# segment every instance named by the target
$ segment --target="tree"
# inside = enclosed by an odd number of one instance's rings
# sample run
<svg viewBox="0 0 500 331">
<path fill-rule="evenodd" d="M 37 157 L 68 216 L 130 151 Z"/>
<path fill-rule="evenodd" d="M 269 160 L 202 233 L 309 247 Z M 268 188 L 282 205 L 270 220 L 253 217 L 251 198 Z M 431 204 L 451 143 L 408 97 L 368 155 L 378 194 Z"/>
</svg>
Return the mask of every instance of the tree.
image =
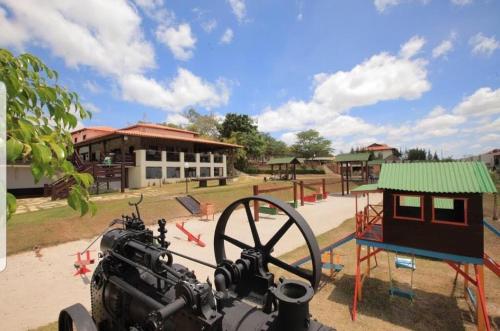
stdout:
<svg viewBox="0 0 500 331">
<path fill-rule="evenodd" d="M 247 115 L 241 114 L 227 113 L 224 120 L 220 127 L 220 133 L 221 137 L 226 138 L 230 138 L 234 132 L 243 132 L 248 133 L 253 132 L 257 132 L 257 127 L 252 119 Z"/>
<path fill-rule="evenodd" d="M 267 159 L 273 156 L 283 156 L 288 154 L 289 153 L 289 149 L 287 145 L 282 141 L 276 139 L 267 133 L 260 134 L 265 141 L 264 155 Z"/>
<path fill-rule="evenodd" d="M 432 155 L 430 150 L 427 151 L 427 155 L 426 159 L 428 160 L 432 160 Z"/>
<path fill-rule="evenodd" d="M 67 159 L 73 152 L 73 147 L 70 131 L 76 127 L 79 119 L 89 118 L 91 114 L 82 107 L 77 94 L 59 85 L 57 72 L 49 68 L 38 58 L 30 54 L 24 54 L 16 56 L 4 49 L 0 49 L 0 81 L 5 83 L 7 94 L 7 110 L 6 115 L 7 137 L 7 162 L 12 163 L 21 160 L 29 161 L 34 179 L 37 183 L 42 177 L 52 178 L 57 175 L 73 177 L 76 182 L 71 188 L 68 197 L 68 205 L 83 215 L 89 211 L 94 214 L 96 209 L 94 204 L 89 201 L 88 189 L 93 183 L 93 178 L 90 174 L 78 173 Z M 16 199 L 12 194 L 7 193 L 7 216 L 9 219 L 16 209 Z"/>
<path fill-rule="evenodd" d="M 321 136 L 318 131 L 312 129 L 304 131 L 297 133 L 297 142 L 292 146 L 292 150 L 297 156 L 307 158 L 311 158 L 315 156 L 329 156 L 333 149 L 331 147 L 331 141 Z"/>
<path fill-rule="evenodd" d="M 407 152 L 407 159 L 410 161 L 425 161 L 426 159 L 426 153 L 425 149 L 413 148 L 414 149 L 409 149 Z"/>
<path fill-rule="evenodd" d="M 439 161 L 439 156 L 438 158 L 437 152 L 434 152 L 433 159 L 433 161 Z"/>
<path fill-rule="evenodd" d="M 194 131 L 198 133 L 202 136 L 218 139 L 219 135 L 219 122 L 214 114 L 202 115 L 195 110 L 196 109 L 191 108 L 186 112 L 184 116 L 190 121 L 186 128 L 189 130 Z"/>
</svg>

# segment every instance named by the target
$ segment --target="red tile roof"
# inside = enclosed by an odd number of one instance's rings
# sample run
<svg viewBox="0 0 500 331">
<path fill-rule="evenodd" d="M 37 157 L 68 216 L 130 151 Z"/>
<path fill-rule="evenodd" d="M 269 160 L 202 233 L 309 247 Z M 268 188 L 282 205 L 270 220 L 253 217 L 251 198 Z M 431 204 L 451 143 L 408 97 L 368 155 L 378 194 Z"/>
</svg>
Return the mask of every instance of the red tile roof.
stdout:
<svg viewBox="0 0 500 331">
<path fill-rule="evenodd" d="M 161 125 L 139 123 L 122 129 L 117 129 L 106 127 L 90 127 L 74 131 L 73 134 L 86 129 L 92 130 L 107 131 L 99 135 L 83 141 L 76 143 L 76 145 L 80 145 L 88 143 L 97 139 L 101 139 L 106 137 L 110 137 L 114 135 L 123 135 L 164 139 L 182 141 L 194 142 L 198 143 L 239 148 L 244 146 L 228 143 L 207 139 L 196 137 L 200 134 L 191 131 L 168 127 Z M 150 132 L 138 130 L 133 130 L 140 127 L 159 129 L 164 129 L 164 132 Z M 193 137 L 185 137 L 177 135 L 169 134 L 169 132 L 181 132 L 193 134 Z M 101 129 L 94 129 L 99 128 Z"/>
</svg>

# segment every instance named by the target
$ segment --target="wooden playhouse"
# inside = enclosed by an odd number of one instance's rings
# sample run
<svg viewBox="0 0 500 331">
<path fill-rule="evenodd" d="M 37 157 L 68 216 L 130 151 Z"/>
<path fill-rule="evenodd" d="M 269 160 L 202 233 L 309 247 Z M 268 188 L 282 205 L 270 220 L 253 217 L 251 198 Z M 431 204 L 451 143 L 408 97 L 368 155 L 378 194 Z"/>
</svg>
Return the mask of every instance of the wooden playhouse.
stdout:
<svg viewBox="0 0 500 331">
<path fill-rule="evenodd" d="M 483 235 L 484 236 L 482 197 L 483 193 L 496 193 L 496 188 L 483 162 L 424 162 L 420 163 L 405 163 L 383 164 L 378 184 L 363 185 L 351 191 L 356 195 L 356 230 L 355 234 L 357 253 L 355 292 L 353 306 L 353 319 L 356 319 L 357 302 L 361 295 L 363 278 L 369 274 L 370 260 L 382 251 L 392 252 L 396 253 L 395 266 L 411 269 L 412 281 L 415 268 L 415 256 L 444 261 L 465 278 L 465 282 L 475 285 L 477 296 L 478 326 L 482 325 L 485 329 L 489 329 L 489 323 L 486 311 L 484 289 L 482 277 L 484 264 L 499 275 L 500 270 L 498 265 L 484 253 Z M 390 294 L 413 298 L 412 288 L 406 291 L 393 287 L 391 278 Z M 370 204 L 369 199 L 371 193 L 383 193 L 383 203 L 378 205 Z M 368 194 L 368 204 L 358 211 L 357 194 Z M 361 264 L 365 260 L 369 266 L 363 276 L 361 272 Z M 361 246 L 368 248 L 365 256 L 361 256 Z M 469 265 L 474 269 L 475 277 L 469 276 Z"/>
</svg>

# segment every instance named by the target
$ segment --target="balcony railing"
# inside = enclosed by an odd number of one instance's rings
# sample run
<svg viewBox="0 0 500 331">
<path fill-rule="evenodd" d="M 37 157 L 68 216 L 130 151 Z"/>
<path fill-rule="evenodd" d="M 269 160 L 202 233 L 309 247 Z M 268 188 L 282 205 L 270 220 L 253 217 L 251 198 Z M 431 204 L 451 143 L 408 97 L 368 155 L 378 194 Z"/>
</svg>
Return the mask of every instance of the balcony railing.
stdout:
<svg viewBox="0 0 500 331">
<path fill-rule="evenodd" d="M 180 162 L 180 153 L 176 152 L 167 152 L 166 155 L 166 160 L 172 162 Z"/>
<path fill-rule="evenodd" d="M 196 154 L 194 153 L 184 153 L 184 161 L 187 162 L 196 162 Z"/>
<path fill-rule="evenodd" d="M 157 150 L 146 150 L 146 161 L 160 161 L 162 160 L 161 155 L 161 151 Z"/>
<path fill-rule="evenodd" d="M 210 163 L 210 154 L 200 154 L 200 163 Z"/>
<path fill-rule="evenodd" d="M 223 163 L 223 156 L 221 155 L 215 154 L 214 157 L 214 163 Z"/>
</svg>

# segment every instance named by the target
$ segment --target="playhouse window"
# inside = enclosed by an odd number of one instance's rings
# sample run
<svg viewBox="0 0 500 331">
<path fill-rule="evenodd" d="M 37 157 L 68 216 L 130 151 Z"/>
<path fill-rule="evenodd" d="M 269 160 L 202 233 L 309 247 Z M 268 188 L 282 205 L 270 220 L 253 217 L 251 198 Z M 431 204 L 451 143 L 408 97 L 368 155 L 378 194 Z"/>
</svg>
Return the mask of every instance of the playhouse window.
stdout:
<svg viewBox="0 0 500 331">
<path fill-rule="evenodd" d="M 456 225 L 467 225 L 467 199 L 461 198 L 453 198 L 433 197 L 432 200 L 433 212 L 433 216 L 432 221 L 436 223 L 440 223 Z"/>
<path fill-rule="evenodd" d="M 394 195 L 394 218 L 406 220 L 414 220 L 423 221 L 423 200 L 422 196 L 406 195 Z"/>
</svg>

